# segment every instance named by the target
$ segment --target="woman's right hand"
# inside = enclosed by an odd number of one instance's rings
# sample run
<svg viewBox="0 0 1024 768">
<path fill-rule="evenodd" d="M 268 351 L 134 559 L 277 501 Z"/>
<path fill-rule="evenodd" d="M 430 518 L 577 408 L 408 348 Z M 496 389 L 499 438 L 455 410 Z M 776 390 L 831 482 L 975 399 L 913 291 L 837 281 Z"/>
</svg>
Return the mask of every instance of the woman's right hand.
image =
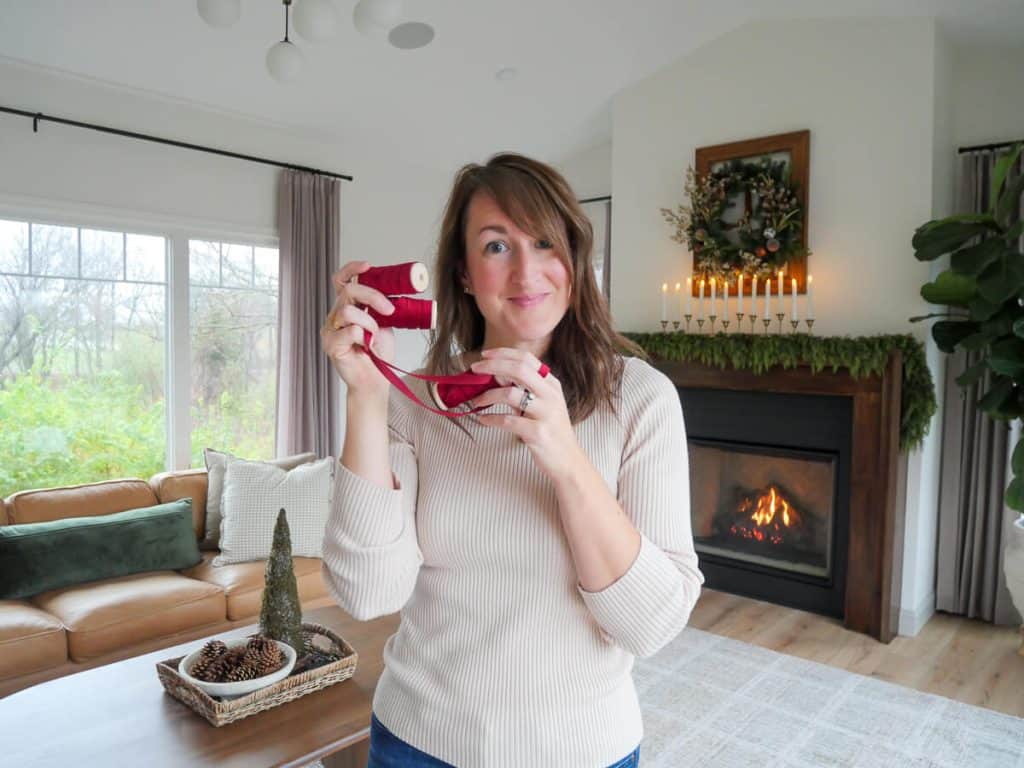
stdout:
<svg viewBox="0 0 1024 768">
<path fill-rule="evenodd" d="M 372 265 L 366 261 L 353 261 L 346 264 L 331 277 L 337 298 L 320 331 L 322 350 L 328 355 L 335 369 L 347 386 L 350 395 L 387 398 L 390 383 L 380 372 L 363 347 L 365 331 L 373 333 L 372 349 L 377 356 L 390 363 L 394 363 L 394 336 L 391 328 L 380 329 L 376 321 L 358 305 L 371 307 L 382 315 L 390 315 L 394 310 L 394 306 L 387 297 L 376 289 L 352 282 L 352 278 L 368 270 Z"/>
</svg>

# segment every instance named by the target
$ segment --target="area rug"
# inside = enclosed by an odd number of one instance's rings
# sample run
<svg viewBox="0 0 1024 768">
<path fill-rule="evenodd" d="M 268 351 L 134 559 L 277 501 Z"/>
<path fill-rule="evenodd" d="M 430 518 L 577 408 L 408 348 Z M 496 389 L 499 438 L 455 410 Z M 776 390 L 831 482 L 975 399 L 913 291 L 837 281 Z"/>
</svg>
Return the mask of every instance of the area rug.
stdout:
<svg viewBox="0 0 1024 768">
<path fill-rule="evenodd" d="M 1024 719 L 980 708 L 693 629 L 688 628 L 654 657 L 636 660 L 634 675 L 644 715 L 645 735 L 641 750 L 641 768 L 688 768 L 692 766 L 738 768 L 1024 768 Z"/>
</svg>

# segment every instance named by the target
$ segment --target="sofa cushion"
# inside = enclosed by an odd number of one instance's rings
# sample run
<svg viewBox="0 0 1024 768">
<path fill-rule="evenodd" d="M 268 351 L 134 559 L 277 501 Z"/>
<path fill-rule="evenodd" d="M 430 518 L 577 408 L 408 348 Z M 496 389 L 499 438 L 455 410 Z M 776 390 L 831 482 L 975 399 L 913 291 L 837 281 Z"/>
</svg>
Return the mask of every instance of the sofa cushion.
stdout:
<svg viewBox="0 0 1024 768">
<path fill-rule="evenodd" d="M 58 619 L 25 601 L 11 600 L 0 600 L 0 679 L 23 675 L 60 665 L 67 660 L 67 641 L 63 626 Z"/>
<path fill-rule="evenodd" d="M 250 462 L 233 458 L 228 460 L 223 492 L 220 552 L 213 561 L 216 566 L 257 560 L 266 560 L 270 555 L 279 510 L 286 509 L 292 554 L 296 556 L 321 558 L 327 519 L 329 515 L 335 461 L 328 457 L 318 461 L 301 465 L 289 471 L 261 462 Z"/>
<path fill-rule="evenodd" d="M 32 604 L 51 614 L 62 622 L 66 630 L 69 656 L 76 661 L 83 661 L 115 651 L 134 644 L 221 622 L 226 618 L 224 593 L 219 587 L 169 571 L 162 571 L 115 578 L 43 593 L 32 598 Z"/>
<path fill-rule="evenodd" d="M 75 518 L 0 527 L 0 598 L 10 599 L 27 597 L 48 590 L 130 574 L 162 570 L 177 570 L 193 566 L 201 560 L 192 526 L 191 499 L 183 499 L 176 502 L 102 516 Z"/>
<path fill-rule="evenodd" d="M 204 533 L 206 514 L 207 484 L 207 474 L 206 469 L 198 469 L 160 473 L 152 477 L 149 482 L 160 504 L 187 498 L 192 499 L 193 521 L 194 530 L 197 540 L 202 539 Z"/>
<path fill-rule="evenodd" d="M 261 610 L 263 589 L 265 585 L 265 572 L 266 560 L 218 566 L 211 565 L 215 552 L 203 553 L 203 561 L 195 567 L 182 572 L 186 576 L 217 585 L 223 589 L 227 598 L 227 619 L 236 620 L 257 616 Z M 317 558 L 292 557 L 300 602 L 305 603 L 329 596 L 321 574 L 321 560 Z"/>
<path fill-rule="evenodd" d="M 158 503 L 155 493 L 146 481 L 138 479 L 104 481 L 96 483 L 50 489 L 30 490 L 18 492 L 7 498 L 8 523 L 17 524 L 51 521 L 69 517 L 82 517 L 102 515 L 151 506 Z"/>
<path fill-rule="evenodd" d="M 204 454 L 208 475 L 208 479 L 205 522 L 205 531 L 200 544 L 201 549 L 214 550 L 221 548 L 220 542 L 222 518 L 222 498 L 227 465 L 228 461 L 237 458 L 231 454 L 206 448 Z M 258 463 L 267 464 L 286 470 L 290 470 L 300 465 L 314 461 L 316 457 L 316 453 L 303 453 Z"/>
</svg>

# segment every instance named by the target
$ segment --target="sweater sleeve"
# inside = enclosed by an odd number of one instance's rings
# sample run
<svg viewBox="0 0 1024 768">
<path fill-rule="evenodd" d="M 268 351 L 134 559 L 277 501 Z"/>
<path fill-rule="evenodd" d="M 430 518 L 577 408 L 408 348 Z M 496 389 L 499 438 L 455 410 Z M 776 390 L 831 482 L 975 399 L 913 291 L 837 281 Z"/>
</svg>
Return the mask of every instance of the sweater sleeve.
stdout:
<svg viewBox="0 0 1024 768">
<path fill-rule="evenodd" d="M 389 401 L 389 453 L 395 489 L 383 488 L 352 472 L 339 462 L 335 476 L 335 484 L 330 515 L 326 526 L 323 547 L 322 573 L 329 592 L 343 609 L 357 620 L 364 621 L 399 611 L 411 596 L 423 559 L 416 536 L 417 460 L 410 414 L 393 388 Z"/>
<path fill-rule="evenodd" d="M 666 376 L 639 359 L 629 359 L 624 373 L 622 406 L 627 432 L 618 478 L 618 502 L 641 534 L 640 551 L 628 570 L 617 580 L 599 592 L 588 592 L 578 585 L 582 598 L 603 631 L 605 638 L 638 657 L 652 656 L 683 629 L 698 598 L 704 578 L 699 569 L 691 532 L 689 478 L 686 437 L 681 405 L 676 388 Z"/>
</svg>

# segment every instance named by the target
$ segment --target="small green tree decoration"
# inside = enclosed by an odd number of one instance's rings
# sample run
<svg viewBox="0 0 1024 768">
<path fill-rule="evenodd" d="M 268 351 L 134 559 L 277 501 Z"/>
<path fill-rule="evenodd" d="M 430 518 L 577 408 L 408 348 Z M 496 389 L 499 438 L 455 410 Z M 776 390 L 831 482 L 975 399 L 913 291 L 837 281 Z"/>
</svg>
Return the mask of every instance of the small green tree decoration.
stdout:
<svg viewBox="0 0 1024 768">
<path fill-rule="evenodd" d="M 262 635 L 291 645 L 301 658 L 303 651 L 302 608 L 298 595 L 297 584 L 293 567 L 290 532 L 286 517 L 286 510 L 281 508 L 275 526 L 271 551 L 265 570 L 265 588 L 263 593 L 259 625 Z"/>
<path fill-rule="evenodd" d="M 993 419 L 1011 421 L 1024 417 L 1024 257 L 1018 245 L 1024 226 L 1024 221 L 1014 221 L 1024 190 L 1024 174 L 1007 181 L 1009 171 L 1022 152 L 1020 144 L 1011 153 L 1001 158 L 994 168 L 991 183 L 991 207 L 987 213 L 958 215 L 928 222 L 917 229 L 912 241 L 917 260 L 930 261 L 950 253 L 950 267 L 921 289 L 921 295 L 928 302 L 949 307 L 950 311 L 912 319 L 919 320 L 937 316 L 945 318 L 932 326 L 932 335 L 939 349 L 952 354 L 957 348 L 979 352 L 979 360 L 956 379 L 961 388 L 977 384 L 984 392 L 977 405 Z M 1024 439 L 1020 440 L 1012 454 L 1013 477 L 1005 493 L 1006 504 L 1017 511 L 1024 510 Z"/>
</svg>

